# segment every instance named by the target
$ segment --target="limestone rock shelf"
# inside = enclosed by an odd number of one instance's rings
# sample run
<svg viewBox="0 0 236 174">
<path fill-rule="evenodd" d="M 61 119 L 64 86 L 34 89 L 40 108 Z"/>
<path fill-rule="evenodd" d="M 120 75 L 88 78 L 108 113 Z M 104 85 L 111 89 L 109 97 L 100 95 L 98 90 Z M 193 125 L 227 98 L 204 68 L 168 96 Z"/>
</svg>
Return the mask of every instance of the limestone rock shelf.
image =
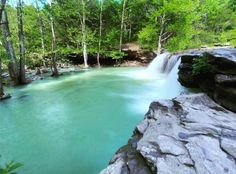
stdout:
<svg viewBox="0 0 236 174">
<path fill-rule="evenodd" d="M 127 144 L 116 153 L 110 162 L 109 166 L 99 174 L 155 174 L 153 173 L 163 174 L 236 174 L 236 114 L 230 111 L 225 109 L 216 103 L 204 93 L 189 95 L 182 95 L 172 100 L 164 100 L 151 103 L 149 110 L 144 119 L 136 128 L 132 137 Z"/>
</svg>

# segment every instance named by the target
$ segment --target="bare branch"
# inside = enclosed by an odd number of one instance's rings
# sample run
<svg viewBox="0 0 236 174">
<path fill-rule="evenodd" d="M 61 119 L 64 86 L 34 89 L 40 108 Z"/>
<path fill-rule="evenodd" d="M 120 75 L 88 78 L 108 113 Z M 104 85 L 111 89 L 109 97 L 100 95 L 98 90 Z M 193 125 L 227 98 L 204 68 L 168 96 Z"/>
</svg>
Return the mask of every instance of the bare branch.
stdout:
<svg viewBox="0 0 236 174">
<path fill-rule="evenodd" d="M 165 37 L 166 38 L 161 39 L 162 42 L 170 38 L 173 34 L 174 33 L 170 33 L 170 34 Z"/>
</svg>

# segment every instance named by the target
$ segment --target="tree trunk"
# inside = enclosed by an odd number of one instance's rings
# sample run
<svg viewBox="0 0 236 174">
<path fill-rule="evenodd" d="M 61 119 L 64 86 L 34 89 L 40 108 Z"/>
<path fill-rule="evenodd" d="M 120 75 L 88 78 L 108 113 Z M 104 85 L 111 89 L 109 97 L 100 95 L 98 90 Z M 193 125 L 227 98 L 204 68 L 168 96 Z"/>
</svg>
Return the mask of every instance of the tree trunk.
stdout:
<svg viewBox="0 0 236 174">
<path fill-rule="evenodd" d="M 4 95 L 3 87 L 2 74 L 2 66 L 1 57 L 0 60 L 0 100 Z"/>
<path fill-rule="evenodd" d="M 38 5 L 38 1 L 36 0 L 37 15 L 38 15 L 39 28 L 41 37 L 41 42 L 42 54 L 42 58 L 43 66 L 46 67 L 46 63 L 44 59 L 45 55 L 45 47 L 46 49 L 45 44 L 45 31 L 43 21 L 41 16 L 40 15 L 40 10 Z"/>
<path fill-rule="evenodd" d="M 129 26 L 128 33 L 128 38 L 129 42 L 131 42 L 132 36 L 132 21 L 131 17 L 132 11 L 130 8 L 128 15 L 128 22 L 129 20 L 128 25 Z"/>
<path fill-rule="evenodd" d="M 131 42 L 132 34 L 132 24 L 130 24 L 129 31 L 129 42 Z"/>
<path fill-rule="evenodd" d="M 59 76 L 59 73 L 57 68 L 56 61 L 57 55 L 55 51 L 57 46 L 56 43 L 55 27 L 54 26 L 53 12 L 52 5 L 52 1 L 49 3 L 51 12 L 50 17 L 51 32 L 52 34 L 52 59 L 51 57 L 52 61 L 51 64 L 52 72 L 52 76 Z"/>
<path fill-rule="evenodd" d="M 119 49 L 121 53 L 122 50 L 123 36 L 124 22 L 125 13 L 126 3 L 127 0 L 124 0 L 123 3 L 122 14 L 121 19 L 120 34 L 120 42 Z"/>
<path fill-rule="evenodd" d="M 22 13 L 22 2 L 23 1 L 19 0 L 17 6 L 18 25 L 18 32 L 19 42 L 20 58 L 20 66 L 19 79 L 19 83 L 23 84 L 26 83 L 25 72 L 25 51 L 24 34 L 23 28 Z"/>
<path fill-rule="evenodd" d="M 7 10 L 3 9 L 2 14 L 2 25 L 1 25 L 3 36 L 3 43 L 6 50 L 9 61 L 8 67 L 9 71 L 9 74 L 11 79 L 13 83 L 13 85 L 15 85 L 19 84 L 18 74 L 18 70 L 16 60 L 16 58 L 12 42 L 11 38 L 11 34 L 10 33 L 8 20 L 6 11 Z"/>
<path fill-rule="evenodd" d="M 162 39 L 164 31 L 165 19 L 165 12 L 160 18 L 160 31 L 159 35 L 158 42 L 157 54 L 161 54 L 162 48 Z"/>
<path fill-rule="evenodd" d="M 82 40 L 83 48 L 83 52 L 84 62 L 85 68 L 88 68 L 88 62 L 87 64 L 88 59 L 87 48 L 87 43 L 86 28 L 86 15 L 85 8 L 85 4 L 84 0 L 82 0 L 82 6 L 83 10 L 82 19 L 81 26 L 82 24 L 82 33 L 83 37 Z"/>
<path fill-rule="evenodd" d="M 2 13 L 5 8 L 6 2 L 6 0 L 1 0 L 0 3 L 1 1 L 0 5 L 1 3 L 0 14 L 0 21 L 2 21 L 2 14 L 4 13 Z"/>
<path fill-rule="evenodd" d="M 100 20 L 99 35 L 99 40 L 98 47 L 97 60 L 97 64 L 99 68 L 100 66 L 100 57 L 101 43 L 102 32 L 102 28 L 103 22 L 102 23 L 103 11 L 103 0 L 101 0 L 100 3 Z"/>
<path fill-rule="evenodd" d="M 4 95 L 3 85 L 2 74 L 2 60 L 0 57 L 0 100 Z M 7 0 L 2 0 L 1 2 L 0 17 L 0 21 L 2 21 L 2 13 L 5 7 L 6 1 Z"/>
</svg>

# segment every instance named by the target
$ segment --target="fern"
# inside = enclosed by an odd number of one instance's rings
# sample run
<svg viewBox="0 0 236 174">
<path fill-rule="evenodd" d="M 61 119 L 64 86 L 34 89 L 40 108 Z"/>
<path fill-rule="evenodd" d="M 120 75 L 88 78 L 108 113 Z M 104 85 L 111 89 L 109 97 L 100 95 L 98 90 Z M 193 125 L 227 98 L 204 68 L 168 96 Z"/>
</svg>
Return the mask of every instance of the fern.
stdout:
<svg viewBox="0 0 236 174">
<path fill-rule="evenodd" d="M 194 62 L 192 66 L 193 68 L 192 72 L 194 76 L 195 74 L 195 76 L 198 75 L 203 74 L 214 73 L 216 68 L 215 67 L 214 65 L 210 64 L 208 58 L 207 54 L 203 54 L 203 56 L 198 58 L 194 58 L 193 61 Z"/>
<path fill-rule="evenodd" d="M 3 167 L 0 166 L 0 174 L 18 174 L 14 171 L 17 169 L 23 166 L 23 164 L 15 162 L 16 161 L 12 161 L 8 163 Z"/>
</svg>

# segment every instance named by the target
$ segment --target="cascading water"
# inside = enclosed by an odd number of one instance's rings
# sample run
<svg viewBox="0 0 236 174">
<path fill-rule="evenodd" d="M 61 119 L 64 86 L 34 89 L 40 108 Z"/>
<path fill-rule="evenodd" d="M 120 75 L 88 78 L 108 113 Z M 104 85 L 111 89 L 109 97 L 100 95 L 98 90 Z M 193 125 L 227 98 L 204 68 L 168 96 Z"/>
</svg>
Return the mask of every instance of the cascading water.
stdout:
<svg viewBox="0 0 236 174">
<path fill-rule="evenodd" d="M 170 53 L 165 53 L 158 55 L 150 64 L 147 69 L 147 71 L 150 75 L 163 74 L 169 74 L 171 71 L 175 66 L 179 58 L 179 56 L 173 55 Z"/>
<path fill-rule="evenodd" d="M 140 70 L 129 72 L 130 73 L 120 74 L 123 76 L 127 76 L 138 79 L 155 79 L 160 77 L 161 76 L 170 74 L 172 76 L 173 73 L 171 73 L 173 69 L 176 69 L 176 76 L 178 71 L 178 67 L 177 63 L 179 59 L 180 56 L 174 55 L 173 55 L 170 53 L 166 52 L 157 56 L 153 60 L 145 70 Z"/>
<path fill-rule="evenodd" d="M 157 56 L 154 59 L 149 65 L 147 69 L 148 73 L 153 74 L 163 73 L 164 69 L 162 68 L 165 67 L 168 60 L 168 58 L 172 55 L 169 53 L 165 53 L 161 54 Z"/>
<path fill-rule="evenodd" d="M 164 73 L 169 74 L 176 65 L 179 59 L 179 56 L 173 55 L 171 55 L 167 61 L 167 63 L 164 69 Z"/>
</svg>

